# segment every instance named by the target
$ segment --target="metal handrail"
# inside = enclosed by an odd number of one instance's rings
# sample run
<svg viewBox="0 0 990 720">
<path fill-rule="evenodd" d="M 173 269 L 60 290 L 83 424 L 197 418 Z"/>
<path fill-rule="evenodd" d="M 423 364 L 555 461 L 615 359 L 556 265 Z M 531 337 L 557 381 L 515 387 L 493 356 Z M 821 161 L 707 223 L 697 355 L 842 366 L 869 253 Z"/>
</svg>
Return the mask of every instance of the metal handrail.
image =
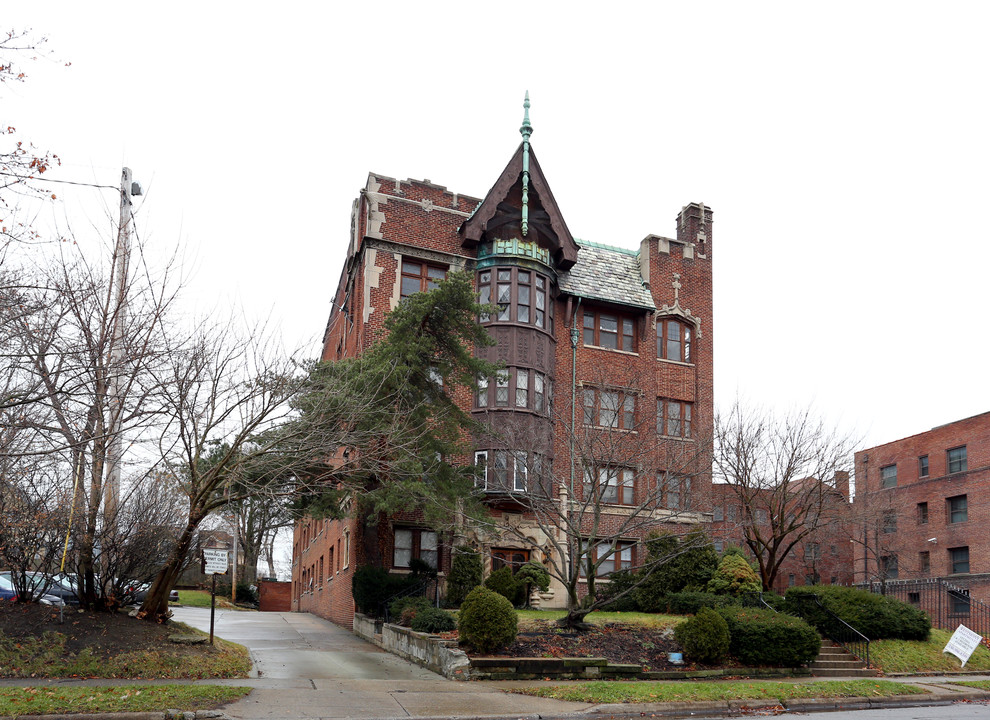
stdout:
<svg viewBox="0 0 990 720">
<path fill-rule="evenodd" d="M 825 624 L 825 627 L 816 626 L 819 631 L 830 640 L 839 644 L 852 654 L 865 662 L 867 667 L 871 667 L 870 654 L 870 639 L 836 614 L 822 603 L 820 596 L 815 594 L 799 595 L 795 598 L 803 602 L 813 599 L 817 605 L 826 615 L 831 622 Z"/>
<path fill-rule="evenodd" d="M 391 623 L 390 611 L 390 607 L 393 601 L 403 597 L 409 597 L 421 594 L 425 596 L 431 582 L 436 582 L 436 577 L 426 576 L 420 582 L 413 584 L 386 598 L 380 602 L 378 615 L 387 623 Z M 435 607 L 439 607 L 438 591 L 434 600 Z"/>
</svg>

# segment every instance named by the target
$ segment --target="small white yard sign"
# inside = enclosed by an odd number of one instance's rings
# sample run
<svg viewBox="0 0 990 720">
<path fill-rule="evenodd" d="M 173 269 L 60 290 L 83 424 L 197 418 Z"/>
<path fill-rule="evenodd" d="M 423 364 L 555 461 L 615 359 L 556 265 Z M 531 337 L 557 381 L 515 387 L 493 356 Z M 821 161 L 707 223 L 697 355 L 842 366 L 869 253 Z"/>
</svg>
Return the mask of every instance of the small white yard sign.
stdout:
<svg viewBox="0 0 990 720">
<path fill-rule="evenodd" d="M 982 636 L 963 625 L 960 624 L 943 650 L 943 653 L 950 653 L 958 657 L 962 662 L 962 667 L 966 667 L 964 666 L 973 653 L 983 640 Z"/>
<path fill-rule="evenodd" d="M 203 554 L 205 565 L 204 574 L 224 574 L 228 571 L 229 555 L 229 551 L 224 549 L 215 549 L 203 548 Z"/>
</svg>

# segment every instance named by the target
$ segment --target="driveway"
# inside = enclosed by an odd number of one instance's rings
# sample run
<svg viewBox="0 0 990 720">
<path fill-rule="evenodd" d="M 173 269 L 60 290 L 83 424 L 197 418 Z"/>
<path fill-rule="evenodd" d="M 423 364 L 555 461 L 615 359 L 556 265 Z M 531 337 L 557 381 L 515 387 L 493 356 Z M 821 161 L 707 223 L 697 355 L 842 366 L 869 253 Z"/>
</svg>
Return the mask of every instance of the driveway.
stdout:
<svg viewBox="0 0 990 720">
<path fill-rule="evenodd" d="M 305 613 L 266 613 L 216 610 L 215 635 L 248 647 L 254 664 L 250 680 L 208 681 L 213 684 L 248 685 L 254 688 L 250 695 L 226 707 L 224 713 L 237 720 L 308 718 L 493 717 L 551 716 L 587 709 L 587 704 L 562 702 L 506 693 L 495 683 L 452 681 L 382 650 L 333 623 Z M 209 609 L 173 607 L 173 618 L 209 632 Z"/>
</svg>

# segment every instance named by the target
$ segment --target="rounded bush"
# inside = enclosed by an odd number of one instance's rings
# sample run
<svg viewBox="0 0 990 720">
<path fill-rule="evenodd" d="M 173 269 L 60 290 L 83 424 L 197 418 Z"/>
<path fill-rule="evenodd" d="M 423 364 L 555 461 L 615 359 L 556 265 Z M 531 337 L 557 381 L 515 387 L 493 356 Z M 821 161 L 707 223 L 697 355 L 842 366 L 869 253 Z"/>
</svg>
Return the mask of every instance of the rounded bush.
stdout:
<svg viewBox="0 0 990 720">
<path fill-rule="evenodd" d="M 456 623 L 452 614 L 438 608 L 430 607 L 417 612 L 411 624 L 411 629 L 418 632 L 431 633 L 449 632 L 456 629 Z"/>
<path fill-rule="evenodd" d="M 739 595 L 744 593 L 759 592 L 762 588 L 759 578 L 744 557 L 734 554 L 723 556 L 715 573 L 707 584 L 707 591 L 722 595 Z"/>
<path fill-rule="evenodd" d="M 726 621 L 730 637 L 730 653 L 741 662 L 748 665 L 783 667 L 797 667 L 811 662 L 817 657 L 821 644 L 821 638 L 816 630 L 800 618 L 766 609 L 732 606 L 719 609 L 718 614 Z"/>
<path fill-rule="evenodd" d="M 431 601 L 426 596 L 405 596 L 393 600 L 389 607 L 390 617 L 401 625 L 409 627 L 412 620 L 419 611 L 432 607 Z"/>
<path fill-rule="evenodd" d="M 701 608 L 698 614 L 674 628 L 674 636 L 688 657 L 703 664 L 715 664 L 722 660 L 729 651 L 730 635 L 727 623 L 721 615 L 708 608 Z"/>
<path fill-rule="evenodd" d="M 518 622 L 516 613 L 511 603 L 502 595 L 486 588 L 480 587 L 471 591 L 462 603 L 458 619 L 458 628 L 461 641 L 468 643 L 475 650 L 482 653 L 488 653 L 510 644 L 515 640 L 518 630 Z"/>
<path fill-rule="evenodd" d="M 525 590 L 513 574 L 511 569 L 507 566 L 503 566 L 489 575 L 484 582 L 485 587 L 503 596 L 514 606 L 519 605 L 522 603 Z"/>
</svg>

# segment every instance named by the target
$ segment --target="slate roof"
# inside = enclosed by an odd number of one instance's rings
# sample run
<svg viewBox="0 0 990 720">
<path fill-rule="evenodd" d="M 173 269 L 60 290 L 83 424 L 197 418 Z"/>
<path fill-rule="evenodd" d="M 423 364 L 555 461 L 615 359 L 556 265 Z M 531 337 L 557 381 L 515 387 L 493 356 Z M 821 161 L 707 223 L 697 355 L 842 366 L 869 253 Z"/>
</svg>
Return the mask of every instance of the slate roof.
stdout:
<svg viewBox="0 0 990 720">
<path fill-rule="evenodd" d="M 651 294 L 643 284 L 637 252 L 583 241 L 579 241 L 578 261 L 570 270 L 558 275 L 558 286 L 563 293 L 579 297 L 604 301 L 653 310 L 657 310 Z"/>
</svg>

